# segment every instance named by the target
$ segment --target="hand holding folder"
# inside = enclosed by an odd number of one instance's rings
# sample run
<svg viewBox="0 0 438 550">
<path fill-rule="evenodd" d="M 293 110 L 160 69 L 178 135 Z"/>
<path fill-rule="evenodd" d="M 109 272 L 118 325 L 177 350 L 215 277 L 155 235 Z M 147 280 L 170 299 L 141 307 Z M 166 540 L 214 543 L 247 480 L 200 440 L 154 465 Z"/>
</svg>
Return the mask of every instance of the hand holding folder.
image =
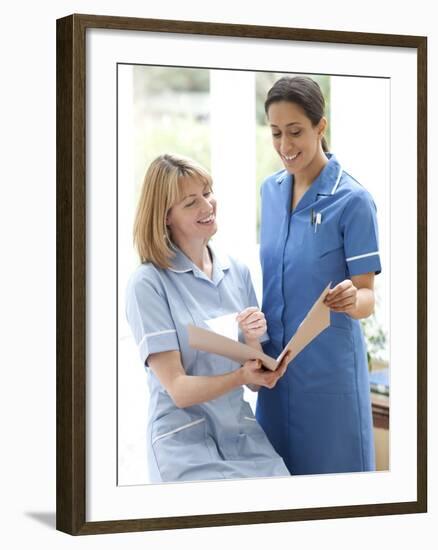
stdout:
<svg viewBox="0 0 438 550">
<path fill-rule="evenodd" d="M 197 327 L 192 325 L 188 325 L 189 345 L 193 348 L 206 352 L 212 353 L 226 357 L 242 364 L 249 360 L 256 359 L 260 359 L 263 365 L 272 371 L 276 370 L 285 354 L 289 352 L 289 361 L 291 361 L 317 336 L 326 328 L 330 325 L 330 309 L 324 304 L 324 300 L 330 289 L 330 282 L 313 305 L 296 331 L 277 359 L 271 357 L 256 349 L 211 331 Z"/>
</svg>

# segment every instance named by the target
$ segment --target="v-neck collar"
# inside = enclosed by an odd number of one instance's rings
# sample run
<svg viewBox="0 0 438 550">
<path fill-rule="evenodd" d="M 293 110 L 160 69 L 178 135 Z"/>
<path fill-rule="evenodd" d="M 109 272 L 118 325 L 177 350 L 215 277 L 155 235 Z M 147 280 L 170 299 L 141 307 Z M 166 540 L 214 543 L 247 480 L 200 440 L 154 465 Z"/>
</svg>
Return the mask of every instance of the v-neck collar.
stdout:
<svg viewBox="0 0 438 550">
<path fill-rule="evenodd" d="M 291 212 L 290 208 L 294 182 L 293 176 L 286 171 L 279 175 L 276 179 L 281 188 L 282 199 L 289 214 L 293 215 L 314 203 L 319 195 L 331 195 L 336 192 L 342 172 L 341 166 L 333 154 L 326 153 L 328 161 L 324 167 L 303 195 L 295 208 Z"/>
<path fill-rule="evenodd" d="M 211 279 L 198 267 L 174 244 L 172 248 L 175 254 L 171 261 L 172 266 L 168 269 L 175 273 L 182 273 L 193 272 L 193 274 L 196 278 L 203 279 L 217 286 L 224 276 L 224 272 L 229 269 L 230 265 L 229 258 L 225 255 L 215 252 L 212 247 L 208 244 L 212 259 L 212 275 Z"/>
</svg>

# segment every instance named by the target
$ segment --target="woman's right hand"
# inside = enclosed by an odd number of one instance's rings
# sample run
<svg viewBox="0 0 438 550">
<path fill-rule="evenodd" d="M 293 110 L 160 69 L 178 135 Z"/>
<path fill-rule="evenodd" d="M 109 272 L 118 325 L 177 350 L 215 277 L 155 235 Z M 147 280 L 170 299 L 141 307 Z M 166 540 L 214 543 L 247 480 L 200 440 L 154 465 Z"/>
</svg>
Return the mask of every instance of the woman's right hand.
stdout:
<svg viewBox="0 0 438 550">
<path fill-rule="evenodd" d="M 275 386 L 282 374 L 281 372 L 266 370 L 262 365 L 261 361 L 259 359 L 246 361 L 241 368 L 241 372 L 243 377 L 243 384 L 249 386 L 262 386 L 271 389 Z"/>
</svg>

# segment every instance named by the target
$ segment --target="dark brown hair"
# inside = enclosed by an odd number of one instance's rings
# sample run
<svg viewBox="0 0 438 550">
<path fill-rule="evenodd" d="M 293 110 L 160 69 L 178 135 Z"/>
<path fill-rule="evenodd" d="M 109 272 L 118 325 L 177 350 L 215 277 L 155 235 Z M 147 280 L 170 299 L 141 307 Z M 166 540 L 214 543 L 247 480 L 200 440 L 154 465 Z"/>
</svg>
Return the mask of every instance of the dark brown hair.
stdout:
<svg viewBox="0 0 438 550">
<path fill-rule="evenodd" d="M 282 101 L 294 103 L 301 107 L 311 122 L 313 126 L 319 123 L 324 114 L 325 108 L 325 101 L 321 90 L 317 82 L 310 78 L 304 76 L 288 77 L 289 76 L 278 79 L 268 92 L 264 105 L 266 115 L 268 115 L 268 111 L 271 104 Z M 324 136 L 322 139 L 322 147 L 325 152 L 328 152 L 328 146 Z"/>
</svg>

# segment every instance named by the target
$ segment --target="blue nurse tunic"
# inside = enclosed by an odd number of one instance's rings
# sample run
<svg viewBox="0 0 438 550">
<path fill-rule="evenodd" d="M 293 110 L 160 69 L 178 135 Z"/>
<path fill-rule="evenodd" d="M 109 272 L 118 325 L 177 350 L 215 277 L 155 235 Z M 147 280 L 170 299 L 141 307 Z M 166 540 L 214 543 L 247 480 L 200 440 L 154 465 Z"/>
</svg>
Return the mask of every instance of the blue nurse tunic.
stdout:
<svg viewBox="0 0 438 550">
<path fill-rule="evenodd" d="M 211 401 L 184 408 L 177 407 L 152 370 L 147 368 L 150 402 L 147 436 L 150 482 L 186 481 L 252 477 L 289 476 L 289 472 L 280 456 L 276 453 L 256 419 L 249 404 L 243 399 L 243 388 L 239 387 L 228 393 Z M 258 306 L 248 269 L 233 259 L 216 254 L 211 248 L 214 263 L 211 280 L 176 247 L 176 254 L 169 269 L 160 269 L 147 262 L 138 267 L 128 283 L 126 298 L 126 314 L 145 367 L 150 354 L 174 350 L 180 351 L 182 365 L 188 375 L 212 376 L 225 374 L 240 368 L 239 364 L 225 358 L 190 348 L 188 342 L 187 324 L 208 328 L 206 320 L 240 311 L 250 306 Z"/>
<path fill-rule="evenodd" d="M 308 310 L 330 281 L 333 286 L 352 276 L 370 272 L 379 273 L 381 269 L 378 248 L 378 236 L 375 205 L 369 193 L 343 170 L 334 156 L 328 154 L 329 161 L 294 209 L 290 211 L 294 178 L 284 170 L 268 177 L 262 185 L 262 207 L 260 249 L 263 278 L 263 308 L 267 321 L 270 340 L 263 348 L 268 355 L 277 356 L 295 332 Z M 256 416 L 277 452 L 281 454 L 291 474 L 314 474 L 374 470 L 375 464 L 366 349 L 360 323 L 344 313 L 330 312 L 331 326 L 324 331 L 295 358 L 273 390 L 261 389 L 257 401 Z"/>
</svg>

